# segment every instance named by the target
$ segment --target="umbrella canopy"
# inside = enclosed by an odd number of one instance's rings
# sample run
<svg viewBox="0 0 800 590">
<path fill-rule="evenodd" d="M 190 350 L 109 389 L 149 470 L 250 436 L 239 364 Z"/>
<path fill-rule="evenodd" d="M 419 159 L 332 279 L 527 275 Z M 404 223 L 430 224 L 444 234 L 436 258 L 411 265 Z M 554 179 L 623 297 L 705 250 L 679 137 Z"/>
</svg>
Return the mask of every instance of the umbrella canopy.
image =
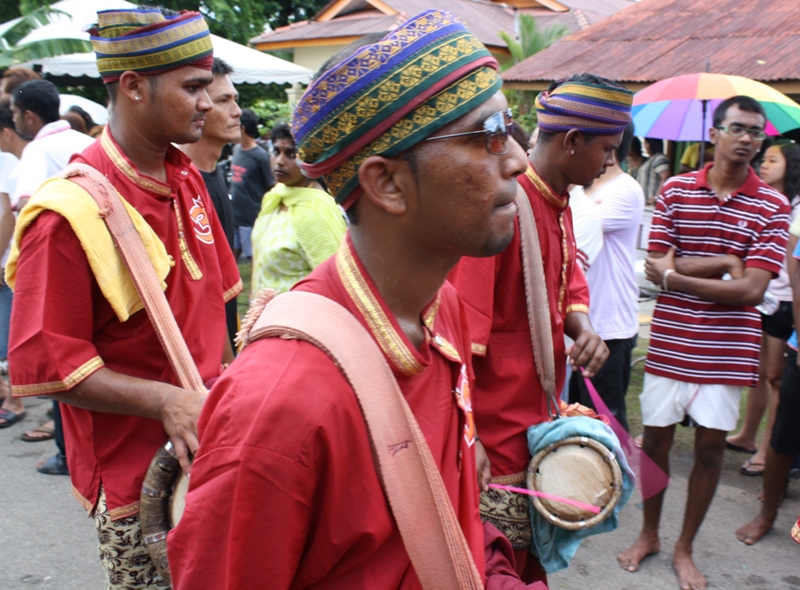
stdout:
<svg viewBox="0 0 800 590">
<path fill-rule="evenodd" d="M 303 67 L 217 36 L 211 35 L 215 56 L 220 57 L 235 69 L 230 79 L 236 84 L 277 83 L 309 83 L 312 71 Z M 50 7 L 71 15 L 56 14 L 52 16 L 50 24 L 33 30 L 17 44 L 20 45 L 52 39 L 72 39 L 89 40 L 89 35 L 83 30 L 95 21 L 97 10 L 135 8 L 135 4 L 122 0 L 61 0 Z M 100 78 L 92 52 L 41 58 L 20 64 L 24 67 L 40 66 L 42 73 L 56 76 L 89 77 Z"/>
<path fill-rule="evenodd" d="M 739 76 L 705 73 L 678 76 L 662 80 L 647 87 L 635 94 L 632 112 L 636 135 L 678 141 L 693 141 L 708 140 L 714 109 L 725 99 L 738 95 L 749 96 L 760 102 L 765 110 L 768 122 L 766 128 L 767 134 L 776 135 L 800 127 L 800 105 L 778 91 L 762 83 Z"/>
</svg>

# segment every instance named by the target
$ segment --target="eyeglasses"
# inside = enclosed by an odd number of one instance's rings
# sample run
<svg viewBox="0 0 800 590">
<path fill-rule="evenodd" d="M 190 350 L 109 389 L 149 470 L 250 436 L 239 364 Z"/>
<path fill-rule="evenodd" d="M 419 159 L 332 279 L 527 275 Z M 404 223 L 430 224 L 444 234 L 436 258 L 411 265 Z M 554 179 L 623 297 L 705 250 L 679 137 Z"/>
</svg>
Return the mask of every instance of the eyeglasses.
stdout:
<svg viewBox="0 0 800 590">
<path fill-rule="evenodd" d="M 483 130 L 438 136 L 426 138 L 424 141 L 430 141 L 458 137 L 473 135 L 484 134 L 485 138 L 485 147 L 489 154 L 502 155 L 507 152 L 507 142 L 511 132 L 513 124 L 512 112 L 510 108 L 504 111 L 500 111 L 492 115 L 485 120 L 483 124 Z"/>
<path fill-rule="evenodd" d="M 735 137 L 740 137 L 747 133 L 752 139 L 757 141 L 765 139 L 767 136 L 766 132 L 762 129 L 754 128 L 747 128 L 737 124 L 726 126 L 716 126 L 715 128 L 723 131 Z"/>
</svg>

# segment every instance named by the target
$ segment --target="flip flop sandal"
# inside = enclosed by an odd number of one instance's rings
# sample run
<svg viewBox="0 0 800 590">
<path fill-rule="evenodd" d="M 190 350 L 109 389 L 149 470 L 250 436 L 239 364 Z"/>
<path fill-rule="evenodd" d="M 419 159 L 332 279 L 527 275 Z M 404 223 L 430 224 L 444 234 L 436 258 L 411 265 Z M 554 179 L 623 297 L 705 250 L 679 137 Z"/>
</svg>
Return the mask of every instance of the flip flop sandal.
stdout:
<svg viewBox="0 0 800 590">
<path fill-rule="evenodd" d="M 37 471 L 42 474 L 63 475 L 69 475 L 69 471 L 66 463 L 66 459 L 60 454 L 57 454 L 51 457 L 40 466 L 37 467 Z"/>
<path fill-rule="evenodd" d="M 42 425 L 29 431 L 25 432 L 20 435 L 20 440 L 27 442 L 36 442 L 52 440 L 55 438 L 55 431 L 53 428 Z M 45 436 L 31 436 L 31 433 L 41 433 Z"/>
<path fill-rule="evenodd" d="M 26 409 L 21 412 L 17 413 L 4 409 L 0 409 L 0 419 L 5 420 L 2 422 L 0 422 L 0 429 L 9 427 L 25 418 L 27 413 Z"/>
<path fill-rule="evenodd" d="M 736 445 L 727 441 L 726 441 L 725 445 L 726 449 L 732 450 L 738 452 L 750 454 L 755 454 L 757 451 L 757 449 L 748 449 L 748 448 Z"/>
<path fill-rule="evenodd" d="M 765 468 L 765 464 L 760 462 L 755 462 L 748 458 L 740 468 L 740 473 L 747 476 L 763 476 Z"/>
</svg>

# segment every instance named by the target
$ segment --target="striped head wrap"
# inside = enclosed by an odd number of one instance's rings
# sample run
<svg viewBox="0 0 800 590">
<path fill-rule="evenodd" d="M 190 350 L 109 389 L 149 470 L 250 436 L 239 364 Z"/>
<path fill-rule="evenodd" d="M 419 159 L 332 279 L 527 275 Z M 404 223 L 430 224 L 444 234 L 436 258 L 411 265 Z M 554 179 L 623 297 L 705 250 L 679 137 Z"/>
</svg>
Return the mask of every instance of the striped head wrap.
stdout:
<svg viewBox="0 0 800 590">
<path fill-rule="evenodd" d="M 302 168 L 310 178 L 324 176 L 329 189 L 338 202 L 347 209 L 361 194 L 357 175 L 360 164 L 371 155 L 394 157 L 489 99 L 500 89 L 502 82 L 497 72 L 497 62 L 482 44 L 449 11 L 429 10 L 410 19 L 375 44 L 365 46 L 313 80 L 294 111 L 293 131 Z"/>
<path fill-rule="evenodd" d="M 566 132 L 572 129 L 578 129 L 583 133 L 595 135 L 608 135 L 622 132 L 631 121 L 631 113 L 633 93 L 626 89 L 582 81 L 567 80 L 558 82 L 537 96 L 535 103 L 538 125 L 543 132 L 554 133 Z"/>
<path fill-rule="evenodd" d="M 159 8 L 143 8 L 101 11 L 97 13 L 98 23 L 89 30 L 91 42 L 96 54 L 98 69 L 105 84 L 117 82 L 124 71 L 134 71 L 144 75 L 156 75 L 187 66 L 210 70 L 213 62 L 213 48 L 207 24 L 200 13 L 184 11 L 174 16 L 165 16 Z"/>
</svg>

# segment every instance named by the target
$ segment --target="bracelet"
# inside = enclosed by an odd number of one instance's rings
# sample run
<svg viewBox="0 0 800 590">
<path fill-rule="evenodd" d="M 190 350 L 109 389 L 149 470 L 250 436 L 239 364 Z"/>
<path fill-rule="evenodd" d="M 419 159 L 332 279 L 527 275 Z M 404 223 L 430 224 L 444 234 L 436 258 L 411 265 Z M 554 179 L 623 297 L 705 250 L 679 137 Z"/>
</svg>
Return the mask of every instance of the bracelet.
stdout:
<svg viewBox="0 0 800 590">
<path fill-rule="evenodd" d="M 668 289 L 668 276 L 676 271 L 673 270 L 675 269 L 666 269 L 662 277 L 662 290 L 667 291 Z"/>
</svg>

